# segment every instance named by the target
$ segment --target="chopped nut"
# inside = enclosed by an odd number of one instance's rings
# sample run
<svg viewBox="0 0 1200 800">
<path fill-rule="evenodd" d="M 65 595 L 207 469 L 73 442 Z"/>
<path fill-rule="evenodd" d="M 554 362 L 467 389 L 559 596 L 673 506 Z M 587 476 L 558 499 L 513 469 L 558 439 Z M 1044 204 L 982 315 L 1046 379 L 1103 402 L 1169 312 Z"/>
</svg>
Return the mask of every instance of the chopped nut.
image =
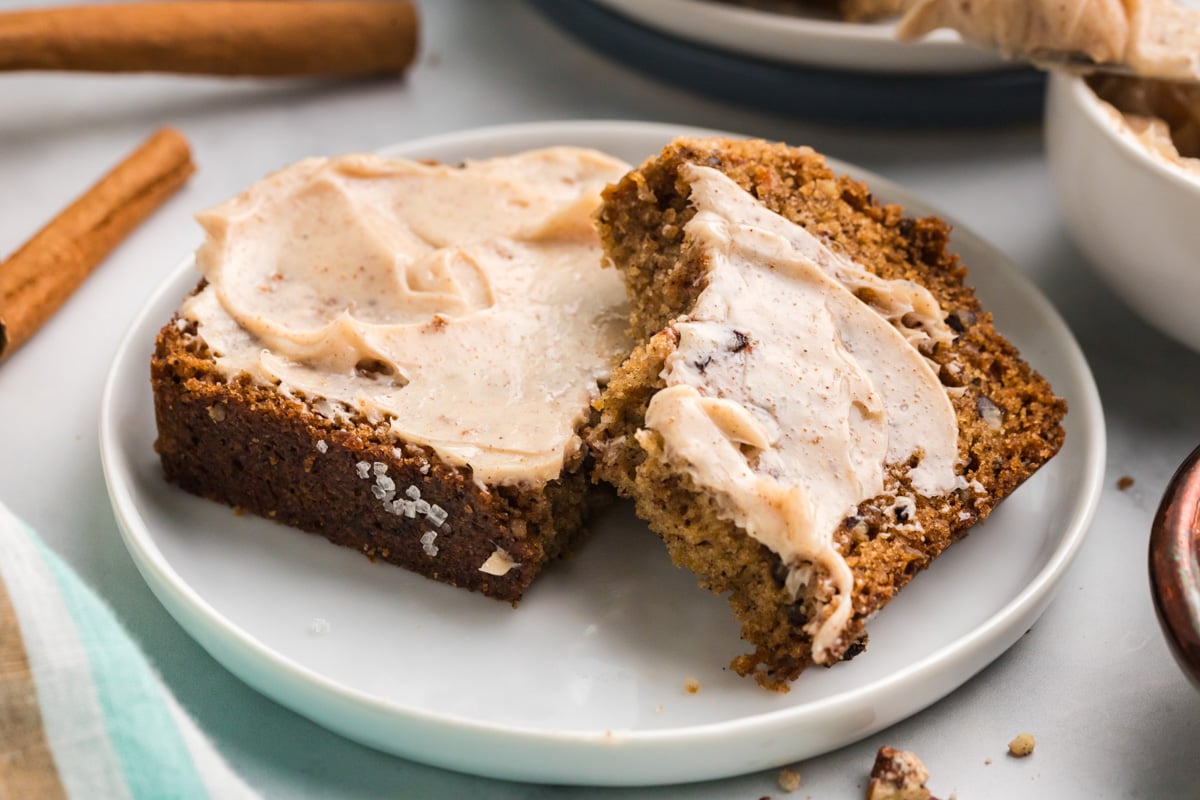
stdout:
<svg viewBox="0 0 1200 800">
<path fill-rule="evenodd" d="M 497 546 L 489 558 L 479 567 L 479 571 L 499 577 L 502 577 L 514 568 L 522 565 L 515 561 L 507 551 Z"/>
<path fill-rule="evenodd" d="M 975 313 L 969 309 L 963 308 L 952 312 L 945 320 L 948 326 L 952 328 L 956 333 L 962 333 L 977 321 Z"/>
<path fill-rule="evenodd" d="M 801 786 L 801 775 L 797 770 L 789 768 L 783 768 L 778 775 L 778 783 L 782 791 L 790 793 L 795 791 Z"/>
<path fill-rule="evenodd" d="M 1033 735 L 1028 733 L 1019 733 L 1008 745 L 1008 751 L 1011 756 L 1018 758 L 1023 758 L 1032 754 L 1035 747 L 1035 739 Z"/>
<path fill-rule="evenodd" d="M 987 426 L 993 430 L 998 430 L 1002 428 L 1003 422 L 1003 414 L 1000 408 L 988 397 L 981 395 L 976 402 L 977 410 Z"/>
<path fill-rule="evenodd" d="M 879 749 L 871 774 L 871 779 L 866 792 L 866 800 L 936 800 L 925 786 L 930 775 L 919 758 L 912 753 L 885 746 Z"/>
<path fill-rule="evenodd" d="M 207 409 L 208 414 L 213 421 L 218 423 L 224 421 L 227 416 L 227 410 L 224 404 L 217 403 Z"/>
<path fill-rule="evenodd" d="M 955 361 L 941 365 L 939 373 L 939 378 L 944 385 L 953 388 L 959 388 L 965 385 L 962 365 Z"/>
</svg>

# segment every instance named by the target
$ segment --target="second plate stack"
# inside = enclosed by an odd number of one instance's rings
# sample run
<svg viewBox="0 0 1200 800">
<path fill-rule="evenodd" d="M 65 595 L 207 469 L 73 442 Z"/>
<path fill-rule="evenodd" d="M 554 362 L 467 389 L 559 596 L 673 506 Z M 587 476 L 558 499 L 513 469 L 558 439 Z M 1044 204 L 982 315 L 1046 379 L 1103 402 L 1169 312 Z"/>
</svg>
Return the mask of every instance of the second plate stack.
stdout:
<svg viewBox="0 0 1200 800">
<path fill-rule="evenodd" d="M 852 24 L 812 15 L 785 15 L 705 0 L 656 0 L 653 4 L 631 0 L 529 0 L 545 17 L 595 50 L 663 81 L 715 98 L 766 111 L 819 121 L 894 127 L 976 127 L 1036 120 L 1041 116 L 1045 79 L 1037 70 L 1011 66 L 942 32 L 919 43 L 901 43 L 892 38 L 892 24 Z"/>
</svg>

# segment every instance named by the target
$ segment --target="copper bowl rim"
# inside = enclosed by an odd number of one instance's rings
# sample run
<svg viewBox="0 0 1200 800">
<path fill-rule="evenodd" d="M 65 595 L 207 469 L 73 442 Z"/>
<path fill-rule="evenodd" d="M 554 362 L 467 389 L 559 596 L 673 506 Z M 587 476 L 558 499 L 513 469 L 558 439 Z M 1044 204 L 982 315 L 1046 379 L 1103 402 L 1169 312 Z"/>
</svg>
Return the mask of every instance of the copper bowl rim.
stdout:
<svg viewBox="0 0 1200 800">
<path fill-rule="evenodd" d="M 1149 571 L 1152 594 L 1157 615 L 1171 650 L 1180 666 L 1196 686 L 1200 689 L 1200 447 L 1197 447 L 1180 466 L 1166 489 L 1152 527 L 1149 550 Z"/>
</svg>

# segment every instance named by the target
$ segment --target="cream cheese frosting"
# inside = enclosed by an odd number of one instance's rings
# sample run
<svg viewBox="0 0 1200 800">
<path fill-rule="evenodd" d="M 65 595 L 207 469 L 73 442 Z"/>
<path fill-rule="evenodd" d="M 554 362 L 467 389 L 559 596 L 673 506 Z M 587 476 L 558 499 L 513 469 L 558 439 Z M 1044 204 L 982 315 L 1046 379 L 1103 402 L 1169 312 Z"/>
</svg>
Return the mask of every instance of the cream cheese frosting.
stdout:
<svg viewBox="0 0 1200 800">
<path fill-rule="evenodd" d="M 602 188 L 628 171 L 625 163 L 596 151 L 559 147 L 451 166 L 360 155 L 306 160 L 268 176 L 242 194 L 197 217 L 208 234 L 195 260 L 207 283 L 181 307 L 181 317 L 195 321 L 220 370 L 230 377 L 243 373 L 335 419 L 361 418 L 388 425 L 398 438 L 430 447 L 448 463 L 469 467 L 480 484 L 542 482 L 558 477 L 566 459 L 580 447 L 577 427 L 617 358 L 628 352 L 626 299 L 620 277 L 601 267 L 600 243 L 591 221 Z"/>
<path fill-rule="evenodd" d="M 1006 56 L 1036 60 L 1040 57 L 1054 60 L 1056 56 L 1080 55 L 1100 64 L 1110 63 L 1128 66 L 1133 72 L 1148 77 L 1186 79 L 1200 78 L 1200 10 L 1185 7 L 1172 0 L 917 0 L 900 24 L 897 34 L 900 38 L 917 38 L 939 28 L 951 28 L 976 44 L 997 49 Z"/>
<path fill-rule="evenodd" d="M 1089 83 L 1121 127 L 1129 133 L 1148 154 L 1194 178 L 1200 178 L 1200 85 L 1110 77 L 1092 79 Z"/>
<path fill-rule="evenodd" d="M 885 280 L 828 247 L 803 228 L 770 211 L 720 171 L 690 164 L 683 170 L 697 214 L 685 226 L 685 249 L 706 262 L 706 283 L 692 310 L 673 324 L 679 340 L 663 371 L 666 386 L 652 397 L 640 436 L 659 434 L 666 455 L 702 487 L 721 499 L 726 517 L 777 554 L 791 570 L 787 584 L 794 597 L 813 575 L 812 564 L 823 568 L 837 593 L 828 616 L 812 623 L 814 660 L 823 663 L 850 618 L 853 575 L 833 543 L 834 530 L 864 501 L 884 494 L 887 467 L 920 458 L 909 474 L 913 491 L 931 497 L 955 489 L 958 442 L 957 416 L 934 368 L 919 350 L 954 337 L 935 298 L 924 287 L 906 280 Z"/>
</svg>

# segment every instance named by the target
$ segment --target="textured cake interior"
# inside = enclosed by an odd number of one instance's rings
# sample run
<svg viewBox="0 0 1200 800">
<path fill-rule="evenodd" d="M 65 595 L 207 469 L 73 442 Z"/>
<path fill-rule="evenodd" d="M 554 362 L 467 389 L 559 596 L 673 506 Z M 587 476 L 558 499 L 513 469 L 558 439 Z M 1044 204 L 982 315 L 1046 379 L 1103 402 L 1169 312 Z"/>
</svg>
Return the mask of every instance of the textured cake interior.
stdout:
<svg viewBox="0 0 1200 800">
<path fill-rule="evenodd" d="M 774 553 L 727 520 L 719 500 L 698 486 L 666 456 L 657 433 L 638 438 L 651 397 L 663 386 L 663 365 L 679 340 L 670 322 L 690 309 L 704 286 L 704 260 L 682 248 L 685 225 L 694 213 L 680 168 L 686 162 L 717 168 L 767 206 L 885 279 L 911 279 L 931 290 L 957 338 L 928 354 L 940 367 L 939 379 L 949 389 L 959 428 L 959 467 L 966 486 L 947 495 L 927 499 L 912 491 L 907 473 L 913 463 L 890 466 L 887 490 L 916 497 L 916 512 L 902 512 L 883 502 L 868 500 L 835 531 L 834 543 L 854 574 L 853 617 L 830 655 L 846 660 L 865 646 L 865 621 L 923 568 L 1057 452 L 1063 440 L 1064 403 L 998 332 L 964 281 L 965 270 L 947 248 L 949 226 L 936 218 L 908 219 L 898 206 L 877 204 L 866 185 L 832 173 L 822 157 L 809 150 L 755 141 L 681 138 L 607 190 L 598 219 L 606 254 L 625 277 L 632 306 L 631 324 L 638 347 L 614 375 L 597 405 L 602 417 L 589 436 L 597 457 L 596 475 L 636 501 L 637 513 L 662 537 L 675 564 L 695 572 L 704 586 L 727 597 L 754 652 L 734 658 L 733 667 L 770 688 L 782 689 L 812 662 L 812 629 L 829 610 L 833 584 L 820 576 L 794 600 L 784 586 L 788 571 Z"/>
<path fill-rule="evenodd" d="M 311 409 L 302 397 L 292 398 L 243 376 L 226 380 L 195 325 L 177 317 L 160 330 L 151 364 L 158 437 L 155 445 L 167 478 L 187 491 L 325 537 L 332 542 L 444 582 L 515 603 L 546 563 L 566 552 L 583 528 L 590 496 L 584 448 L 568 459 L 559 478 L 544 484 L 482 486 L 474 480 L 470 469 L 444 463 L 431 449 L 395 440 L 385 423 L 374 425 L 353 416 L 351 423 L 337 423 Z M 388 511 L 381 497 L 385 488 L 441 510 L 430 515 L 425 505 L 413 517 Z M 500 576 L 479 570 L 500 549 L 514 565 Z"/>
</svg>

